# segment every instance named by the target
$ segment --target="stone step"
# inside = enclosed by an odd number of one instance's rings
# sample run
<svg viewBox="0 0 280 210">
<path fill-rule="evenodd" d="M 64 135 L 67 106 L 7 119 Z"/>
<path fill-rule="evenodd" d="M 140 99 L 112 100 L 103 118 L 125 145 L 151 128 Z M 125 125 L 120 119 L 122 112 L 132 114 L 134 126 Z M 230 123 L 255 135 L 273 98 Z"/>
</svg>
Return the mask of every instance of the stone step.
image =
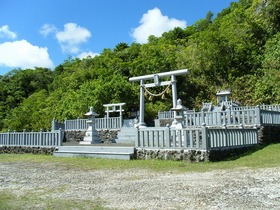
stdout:
<svg viewBox="0 0 280 210">
<path fill-rule="evenodd" d="M 112 146 L 114 147 L 106 146 L 60 146 L 57 152 L 56 150 L 53 154 L 54 156 L 65 157 L 92 157 L 101 158 L 118 159 L 129 160 L 134 159 L 135 153 L 135 148 L 133 147 L 122 147 Z"/>
<path fill-rule="evenodd" d="M 124 143 L 135 144 L 137 129 L 135 128 L 120 128 L 122 129 L 118 132 L 118 136 L 116 140 L 115 139 L 116 143 Z"/>
</svg>

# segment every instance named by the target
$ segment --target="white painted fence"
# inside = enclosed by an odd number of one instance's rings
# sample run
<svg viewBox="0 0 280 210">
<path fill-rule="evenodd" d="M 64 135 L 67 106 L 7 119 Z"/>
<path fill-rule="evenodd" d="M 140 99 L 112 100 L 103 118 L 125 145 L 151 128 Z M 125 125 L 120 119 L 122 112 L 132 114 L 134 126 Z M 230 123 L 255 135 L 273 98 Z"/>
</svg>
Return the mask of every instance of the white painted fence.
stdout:
<svg viewBox="0 0 280 210">
<path fill-rule="evenodd" d="M 95 128 L 98 129 L 120 129 L 122 125 L 122 118 L 118 117 L 110 117 L 108 118 L 96 118 L 96 119 L 95 123 L 96 121 Z"/>
<path fill-rule="evenodd" d="M 174 111 L 158 111 L 158 119 L 174 119 Z"/>
<path fill-rule="evenodd" d="M 241 124 L 245 126 L 264 125 L 273 124 L 280 125 L 280 111 L 278 111 L 278 105 L 271 106 L 267 106 L 263 105 L 262 108 L 258 107 L 237 107 L 231 110 L 227 109 L 226 111 L 212 112 L 203 112 L 205 111 L 197 112 L 187 112 L 184 114 L 185 120 L 183 123 L 186 127 L 207 125 L 208 126 L 220 126 L 227 125 L 238 126 Z M 159 112 L 158 119 L 173 119 L 168 117 L 174 116 L 172 111 L 166 111 L 164 112 Z"/>
<path fill-rule="evenodd" d="M 273 111 L 261 110 L 261 124 L 264 125 L 280 125 L 280 110 L 279 112 L 277 111 Z"/>
<path fill-rule="evenodd" d="M 187 113 L 185 116 L 185 126 L 203 126 L 201 125 L 205 124 L 208 126 L 217 126 L 230 125 L 234 125 L 239 126 L 240 124 L 247 125 L 259 125 L 261 124 L 260 117 L 260 111 L 259 107 L 254 109 L 232 110 L 221 111 L 217 112 L 203 112 Z"/>
<path fill-rule="evenodd" d="M 60 128 L 62 129 L 69 130 L 83 130 L 81 131 L 87 130 L 88 126 L 87 123 L 87 119 L 81 119 L 77 118 L 79 119 L 67 120 L 65 120 L 64 123 L 59 122 L 55 120 L 52 121 L 52 130 L 56 130 Z M 107 118 L 95 118 L 95 128 L 98 129 L 120 129 L 122 126 L 122 119 L 119 117 L 111 117 Z"/>
<path fill-rule="evenodd" d="M 170 129 L 167 127 L 160 127 L 156 128 L 141 128 L 137 131 L 135 147 L 154 148 L 190 148 L 194 148 L 198 149 L 207 148 L 205 147 L 207 146 L 202 144 L 207 142 L 206 141 L 201 139 L 206 135 L 202 135 L 203 129 L 199 128 L 179 129 L 180 130 Z"/>
<path fill-rule="evenodd" d="M 63 137 L 63 131 L 61 130 L 56 130 L 58 131 L 44 132 L 43 131 L 37 132 L 24 132 L 26 131 L 20 132 L 12 132 L 0 133 L 0 146 L 20 146 L 41 147 L 53 147 L 60 146 L 62 145 Z"/>
<path fill-rule="evenodd" d="M 214 149 L 234 147 L 242 147 L 250 145 L 254 145 L 258 143 L 258 132 L 257 128 L 229 128 L 225 127 L 221 128 L 208 128 L 205 126 L 197 128 L 171 129 L 166 127 L 154 128 L 142 128 L 137 130 L 135 146 L 143 148 L 162 148 L 185 149 L 208 150 Z"/>
<path fill-rule="evenodd" d="M 228 148 L 244 146 L 254 145 L 258 144 L 258 132 L 257 128 L 229 128 L 223 127 L 225 128 L 212 128 L 206 129 L 206 133 L 207 137 L 206 138 L 207 144 L 207 148 L 209 149 Z"/>
<path fill-rule="evenodd" d="M 264 110 L 275 111 L 276 111 L 280 112 L 280 104 L 268 105 L 267 105 L 264 104 L 260 106 L 260 109 Z"/>
<path fill-rule="evenodd" d="M 67 120 L 64 121 L 65 126 L 65 130 L 86 130 L 88 128 L 87 123 L 86 124 L 87 119 L 81 119 L 77 118 L 79 119 Z"/>
</svg>

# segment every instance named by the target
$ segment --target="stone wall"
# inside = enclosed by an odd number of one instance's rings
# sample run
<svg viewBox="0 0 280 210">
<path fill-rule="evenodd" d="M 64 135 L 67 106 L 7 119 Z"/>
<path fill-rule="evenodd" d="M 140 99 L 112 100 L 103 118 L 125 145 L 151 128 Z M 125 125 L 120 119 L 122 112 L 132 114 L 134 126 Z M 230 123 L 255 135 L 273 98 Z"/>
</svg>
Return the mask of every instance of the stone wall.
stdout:
<svg viewBox="0 0 280 210">
<path fill-rule="evenodd" d="M 257 150 L 257 146 L 248 146 L 250 147 L 233 148 L 229 148 L 212 150 L 208 151 L 204 150 L 197 150 L 163 149 L 152 149 L 140 148 L 136 148 L 136 159 L 147 160 L 152 159 L 165 160 L 184 161 L 191 162 L 195 162 L 222 161 L 222 160 L 235 158 L 239 156 L 249 152 L 254 151 L 255 147 Z"/>
<path fill-rule="evenodd" d="M 116 143 L 115 139 L 117 139 L 118 131 L 120 130 L 98 130 L 99 138 L 100 136 L 101 143 Z"/>
<path fill-rule="evenodd" d="M 116 140 L 117 136 L 119 130 L 98 130 L 98 134 L 100 138 L 102 144 L 103 143 L 115 143 L 115 138 Z M 65 131 L 64 140 L 63 142 L 71 142 L 71 143 L 75 142 L 79 142 L 83 140 L 86 131 L 82 131 L 76 130 L 78 131 Z"/>
<path fill-rule="evenodd" d="M 280 143 L 280 127 L 279 125 L 277 126 L 270 125 L 266 126 L 261 126 L 258 132 L 258 143 L 261 144 L 279 143 Z"/>
<path fill-rule="evenodd" d="M 0 146 L 0 155 L 1 153 L 5 153 L 12 154 L 10 153 L 17 154 L 21 154 L 26 153 L 37 154 L 52 155 L 55 150 L 56 152 L 57 148 L 53 147 L 31 147 L 13 146 Z"/>
<path fill-rule="evenodd" d="M 174 119 L 156 119 L 154 120 L 155 122 L 155 127 L 166 127 L 168 124 L 170 127 L 170 124 L 171 126 Z"/>
<path fill-rule="evenodd" d="M 73 143 L 74 142 L 78 142 L 82 141 L 85 135 L 86 131 L 82 131 L 79 130 L 75 131 L 64 131 L 64 138 L 63 142 L 69 142 Z"/>
<path fill-rule="evenodd" d="M 152 149 L 140 148 L 136 148 L 136 159 L 146 160 L 149 159 L 169 160 L 183 161 L 198 162 L 204 162 L 209 160 L 209 152 L 207 151 L 197 150 L 171 149 Z"/>
</svg>

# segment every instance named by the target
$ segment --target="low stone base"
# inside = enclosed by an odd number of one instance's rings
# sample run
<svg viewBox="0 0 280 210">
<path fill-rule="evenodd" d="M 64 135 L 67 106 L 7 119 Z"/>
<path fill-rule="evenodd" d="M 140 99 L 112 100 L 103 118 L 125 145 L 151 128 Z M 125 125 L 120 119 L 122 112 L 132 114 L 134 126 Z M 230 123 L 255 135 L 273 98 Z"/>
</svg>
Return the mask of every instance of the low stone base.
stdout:
<svg viewBox="0 0 280 210">
<path fill-rule="evenodd" d="M 254 147 L 257 149 L 257 145 L 255 146 L 237 148 L 228 148 L 208 151 L 204 150 L 200 150 L 168 149 L 152 149 L 140 148 L 136 148 L 136 159 L 146 160 L 150 159 L 169 160 L 179 161 L 196 162 L 220 161 L 228 159 L 236 158 L 249 152 L 250 151 L 254 151 Z"/>
<path fill-rule="evenodd" d="M 258 143 L 264 145 L 270 144 L 273 143 L 280 143 L 280 125 L 267 125 L 265 126 L 261 126 L 258 133 Z"/>
<path fill-rule="evenodd" d="M 116 140 L 117 136 L 119 130 L 98 130 L 98 135 L 100 139 L 100 142 L 98 143 L 115 143 L 115 138 Z M 65 131 L 65 135 L 64 142 L 70 143 L 74 143 L 81 142 L 84 140 L 85 133 L 86 133 L 85 131 L 81 131 L 77 130 L 78 131 Z"/>
<path fill-rule="evenodd" d="M 194 150 L 186 150 L 166 149 L 152 149 L 136 148 L 136 153 L 137 159 L 145 160 L 150 159 L 169 160 L 183 161 L 198 162 L 205 162 L 209 161 L 209 153 L 208 151 Z"/>
<path fill-rule="evenodd" d="M 33 147 L 15 146 L 0 146 L 0 155 L 2 152 L 2 154 L 6 153 L 7 154 L 21 154 L 26 153 L 37 154 L 52 155 L 55 150 L 56 152 L 57 148 L 55 147 Z"/>
</svg>

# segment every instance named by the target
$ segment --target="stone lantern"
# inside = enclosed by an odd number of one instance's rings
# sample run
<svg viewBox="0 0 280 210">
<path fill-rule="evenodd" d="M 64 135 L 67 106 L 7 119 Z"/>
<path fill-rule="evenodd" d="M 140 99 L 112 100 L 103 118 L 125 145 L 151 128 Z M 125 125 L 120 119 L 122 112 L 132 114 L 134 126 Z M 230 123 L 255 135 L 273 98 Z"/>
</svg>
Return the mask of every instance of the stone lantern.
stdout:
<svg viewBox="0 0 280 210">
<path fill-rule="evenodd" d="M 184 127 L 182 123 L 184 119 L 184 111 L 188 110 L 187 109 L 186 107 L 182 105 L 182 103 L 181 99 L 178 99 L 177 102 L 176 107 L 171 109 L 173 112 L 174 110 L 174 119 L 171 126 L 173 128 L 177 128 L 179 129 Z"/>
<path fill-rule="evenodd" d="M 83 139 L 84 140 L 79 143 L 81 144 L 96 144 L 100 143 L 100 139 L 98 135 L 98 133 L 95 127 L 95 117 L 99 115 L 93 111 L 93 107 L 90 107 L 90 111 L 83 115 L 85 116 L 89 119 L 87 120 L 88 128 Z"/>
</svg>

